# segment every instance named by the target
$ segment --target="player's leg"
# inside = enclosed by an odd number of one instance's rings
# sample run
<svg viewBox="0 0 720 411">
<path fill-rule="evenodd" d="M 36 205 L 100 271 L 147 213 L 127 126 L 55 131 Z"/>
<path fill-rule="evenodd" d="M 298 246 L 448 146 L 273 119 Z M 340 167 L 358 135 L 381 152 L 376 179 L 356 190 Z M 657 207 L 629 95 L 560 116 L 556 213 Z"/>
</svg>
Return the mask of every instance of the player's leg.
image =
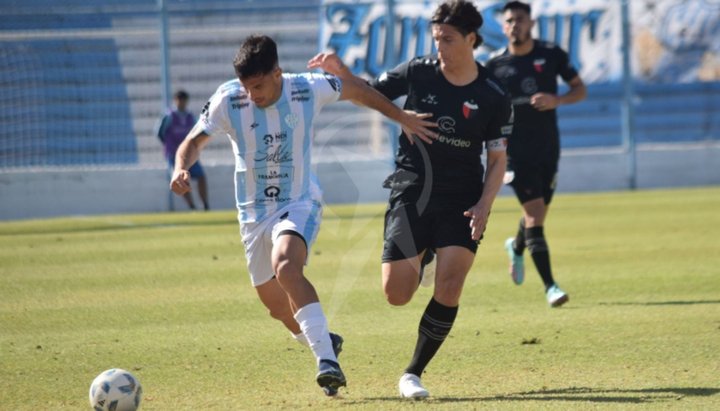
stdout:
<svg viewBox="0 0 720 411">
<path fill-rule="evenodd" d="M 413 356 L 400 383 L 401 395 L 412 398 L 425 397 L 430 394 L 421 384 L 420 379 L 424 370 L 443 344 L 453 326 L 458 310 L 460 297 L 466 277 L 473 263 L 474 253 L 464 247 L 450 246 L 437 249 L 437 262 L 434 294 L 425 309 L 419 323 L 417 340 Z"/>
<path fill-rule="evenodd" d="M 382 261 L 382 284 L 385 297 L 390 304 L 398 306 L 407 304 L 412 298 L 419 285 L 422 257 L 428 252 L 429 238 L 428 225 L 418 214 L 414 204 L 400 204 L 392 202 L 386 213 L 384 228 L 384 241 Z"/>
<path fill-rule="evenodd" d="M 261 301 L 269 311 L 271 317 L 282 322 L 285 327 L 291 332 L 294 338 L 305 345 L 307 345 L 299 326 L 294 317 L 294 311 L 289 300 L 287 295 L 283 289 L 279 284 L 276 278 L 273 278 L 268 281 L 255 287 L 257 293 Z"/>
<path fill-rule="evenodd" d="M 540 196 L 526 201 L 522 203 L 523 213 L 525 224 L 525 241 L 536 268 L 543 282 L 548 303 L 553 307 L 559 307 L 570 299 L 567 294 L 560 290 L 555 281 L 552 270 L 549 247 L 544 232 L 545 223 L 550 203 L 554 193 L 556 181 L 556 167 L 549 167 L 538 173 L 541 177 L 540 188 Z"/>
<path fill-rule="evenodd" d="M 317 381 L 327 395 L 335 395 L 339 387 L 347 384 L 338 362 L 337 357 L 329 331 L 326 317 L 319 302 L 315 289 L 303 272 L 309 250 L 316 237 L 320 222 L 321 214 L 320 203 L 308 202 L 288 206 L 279 212 L 280 216 L 273 228 L 272 264 L 278 282 L 288 296 L 291 305 L 297 309 L 294 316 L 318 363 Z"/>
<path fill-rule="evenodd" d="M 505 249 L 509 258 L 509 272 L 514 283 L 518 285 L 522 284 L 524 280 L 524 262 L 523 255 L 524 251 L 527 246 L 527 229 L 529 222 L 535 224 L 535 217 L 541 217 L 534 214 L 530 218 L 526 209 L 530 208 L 533 212 L 537 211 L 536 206 L 543 207 L 542 198 L 543 188 L 541 173 L 541 169 L 535 165 L 513 162 L 514 171 L 512 179 L 508 180 L 523 210 L 523 214 L 519 222 L 515 237 L 508 238 L 505 242 Z M 543 212 L 540 209 L 540 214 L 544 216 Z M 541 200 L 539 204 L 536 200 Z"/>
<path fill-rule="evenodd" d="M 466 208 L 464 203 L 458 207 L 454 207 L 434 213 L 430 224 L 433 234 L 433 246 L 436 247 L 437 261 L 434 293 L 421 317 L 418 328 L 418 336 L 413 356 L 399 384 L 402 396 L 415 398 L 429 396 L 428 391 L 422 386 L 420 379 L 426 367 L 439 350 L 453 326 L 458 310 L 460 298 L 466 277 L 473 263 L 478 242 L 472 240 L 467 218 L 461 214 Z"/>
</svg>

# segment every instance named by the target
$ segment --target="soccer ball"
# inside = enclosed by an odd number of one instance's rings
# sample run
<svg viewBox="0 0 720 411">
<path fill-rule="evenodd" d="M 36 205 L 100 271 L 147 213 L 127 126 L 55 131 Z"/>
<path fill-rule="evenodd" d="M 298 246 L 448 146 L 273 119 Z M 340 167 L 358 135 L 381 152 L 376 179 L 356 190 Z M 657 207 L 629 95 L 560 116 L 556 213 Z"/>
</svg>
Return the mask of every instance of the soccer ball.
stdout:
<svg viewBox="0 0 720 411">
<path fill-rule="evenodd" d="M 90 387 L 89 396 L 90 403 L 95 411 L 134 411 L 138 409 L 140 403 L 142 392 L 142 388 L 138 380 L 128 371 L 116 368 L 107 370 L 98 375 L 93 381 Z"/>
</svg>

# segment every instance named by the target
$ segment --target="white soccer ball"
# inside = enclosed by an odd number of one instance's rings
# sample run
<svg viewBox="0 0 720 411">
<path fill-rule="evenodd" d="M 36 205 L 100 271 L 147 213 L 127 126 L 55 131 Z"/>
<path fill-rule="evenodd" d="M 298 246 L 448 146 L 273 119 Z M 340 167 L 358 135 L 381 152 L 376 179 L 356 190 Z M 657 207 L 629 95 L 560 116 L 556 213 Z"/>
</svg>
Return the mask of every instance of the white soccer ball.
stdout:
<svg viewBox="0 0 720 411">
<path fill-rule="evenodd" d="M 142 392 L 142 388 L 139 381 L 128 371 L 116 368 L 107 370 L 98 375 L 93 381 L 90 387 L 89 396 L 90 403 L 95 411 L 134 411 L 138 409 L 140 403 Z"/>
</svg>

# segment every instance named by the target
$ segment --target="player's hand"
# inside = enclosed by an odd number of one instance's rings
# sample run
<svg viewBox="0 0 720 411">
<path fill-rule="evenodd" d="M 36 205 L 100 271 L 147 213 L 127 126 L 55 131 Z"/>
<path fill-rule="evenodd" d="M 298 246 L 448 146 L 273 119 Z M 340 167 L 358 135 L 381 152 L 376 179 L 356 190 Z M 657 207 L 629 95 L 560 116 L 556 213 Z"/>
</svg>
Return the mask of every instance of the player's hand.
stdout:
<svg viewBox="0 0 720 411">
<path fill-rule="evenodd" d="M 469 226 L 471 227 L 471 237 L 473 241 L 479 241 L 486 228 L 489 216 L 489 211 L 477 204 L 464 212 L 464 216 L 470 218 Z"/>
<path fill-rule="evenodd" d="M 190 174 L 188 170 L 184 170 L 176 170 L 173 172 L 173 176 L 170 183 L 170 188 L 175 194 L 179 195 L 183 195 L 191 191 L 190 180 Z"/>
<path fill-rule="evenodd" d="M 345 70 L 349 70 L 347 68 L 340 58 L 334 53 L 319 53 L 307 62 L 307 69 L 314 69 L 318 68 L 326 72 L 339 77 L 343 74 L 345 74 Z"/>
<path fill-rule="evenodd" d="M 553 94 L 543 93 L 537 93 L 531 96 L 530 103 L 533 107 L 539 111 L 543 111 L 552 110 L 559 106 L 559 100 L 557 96 Z"/>
<path fill-rule="evenodd" d="M 414 136 L 431 145 L 433 140 L 438 138 L 437 133 L 429 129 L 438 127 L 437 123 L 426 119 L 432 117 L 433 113 L 419 113 L 409 110 L 404 110 L 404 115 L 400 123 L 405 135 L 409 139 L 410 144 L 414 144 Z"/>
</svg>

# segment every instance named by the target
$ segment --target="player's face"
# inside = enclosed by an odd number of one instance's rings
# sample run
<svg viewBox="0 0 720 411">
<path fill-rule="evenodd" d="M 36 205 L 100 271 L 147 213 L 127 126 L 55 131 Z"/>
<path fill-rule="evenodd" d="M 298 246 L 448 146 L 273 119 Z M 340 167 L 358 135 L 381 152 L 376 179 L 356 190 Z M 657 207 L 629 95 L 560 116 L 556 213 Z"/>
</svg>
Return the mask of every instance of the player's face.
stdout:
<svg viewBox="0 0 720 411">
<path fill-rule="evenodd" d="M 257 106 L 261 108 L 267 107 L 275 103 L 279 98 L 282 91 L 282 71 L 278 68 L 268 73 L 240 79 L 240 81 L 246 90 L 251 101 Z"/>
<path fill-rule="evenodd" d="M 531 31 L 534 23 L 528 14 L 523 10 L 519 10 L 506 10 L 503 16 L 503 31 L 506 36 L 513 45 L 520 45 L 525 43 L 531 39 Z"/>
<path fill-rule="evenodd" d="M 465 36 L 452 25 L 444 24 L 432 24 L 432 33 L 433 37 L 440 61 L 447 66 L 451 66 L 462 62 L 467 61 L 467 54 L 472 55 L 475 38 L 473 34 L 469 34 Z"/>
</svg>

